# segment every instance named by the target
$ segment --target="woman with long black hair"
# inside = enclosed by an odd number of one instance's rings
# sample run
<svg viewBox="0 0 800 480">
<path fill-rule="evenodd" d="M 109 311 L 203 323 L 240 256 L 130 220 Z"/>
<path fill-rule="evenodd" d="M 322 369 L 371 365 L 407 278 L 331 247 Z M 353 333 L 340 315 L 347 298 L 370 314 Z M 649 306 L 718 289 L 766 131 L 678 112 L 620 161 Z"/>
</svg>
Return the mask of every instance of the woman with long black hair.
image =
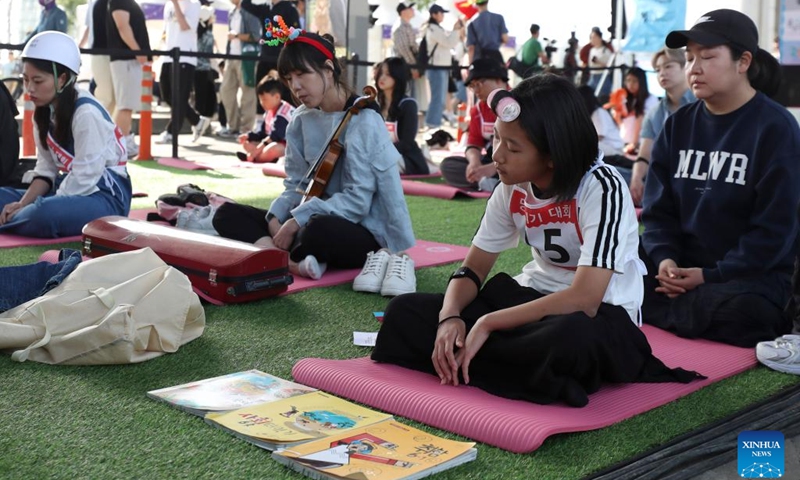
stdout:
<svg viewBox="0 0 800 480">
<path fill-rule="evenodd" d="M 38 153 L 33 180 L 27 190 L 0 187 L 0 231 L 35 237 L 49 238 L 78 235 L 86 223 L 102 216 L 113 215 L 125 215 L 129 213 L 132 190 L 126 167 L 127 156 L 122 133 L 102 106 L 89 92 L 75 89 L 75 81 L 80 68 L 80 51 L 74 40 L 66 34 L 48 30 L 36 35 L 28 42 L 21 55 L 23 62 L 23 79 L 27 91 L 36 108 L 34 114 L 34 136 Z"/>
<path fill-rule="evenodd" d="M 401 174 L 428 174 L 430 170 L 426 160 L 416 140 L 416 136 L 418 129 L 418 109 L 416 101 L 406 95 L 406 91 L 409 77 L 409 66 L 401 57 L 388 57 L 376 67 L 375 80 L 378 92 L 377 99 L 388 130 L 393 143 L 404 159 L 400 165 Z"/>
</svg>

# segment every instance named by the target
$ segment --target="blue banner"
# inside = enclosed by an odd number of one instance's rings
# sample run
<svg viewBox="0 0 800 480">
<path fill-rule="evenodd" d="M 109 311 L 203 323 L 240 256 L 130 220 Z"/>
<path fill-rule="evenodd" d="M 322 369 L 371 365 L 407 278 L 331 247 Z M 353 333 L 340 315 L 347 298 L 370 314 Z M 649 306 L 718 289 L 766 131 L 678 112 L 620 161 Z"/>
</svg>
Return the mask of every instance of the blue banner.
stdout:
<svg viewBox="0 0 800 480">
<path fill-rule="evenodd" d="M 665 38 L 670 31 L 685 29 L 686 0 L 636 0 L 635 15 L 630 23 L 627 38 L 628 40 L 623 49 L 629 52 L 655 52 L 664 47 Z"/>
</svg>

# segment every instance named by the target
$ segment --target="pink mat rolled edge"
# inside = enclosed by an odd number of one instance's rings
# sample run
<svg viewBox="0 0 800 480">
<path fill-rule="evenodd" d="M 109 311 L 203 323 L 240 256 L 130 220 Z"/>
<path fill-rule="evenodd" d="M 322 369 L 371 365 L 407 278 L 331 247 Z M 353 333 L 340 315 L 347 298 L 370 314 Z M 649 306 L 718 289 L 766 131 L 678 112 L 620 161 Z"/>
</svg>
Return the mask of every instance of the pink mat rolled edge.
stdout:
<svg viewBox="0 0 800 480">
<path fill-rule="evenodd" d="M 695 370 L 707 376 L 706 380 L 683 384 L 677 383 L 608 385 L 590 396 L 589 404 L 583 408 L 573 408 L 562 404 L 542 405 L 500 398 L 473 387 L 463 386 L 441 386 L 437 377 L 397 366 L 374 363 L 368 357 L 348 360 L 303 359 L 296 363 L 291 373 L 296 381 L 373 407 L 517 453 L 531 452 L 540 447 L 547 437 L 559 433 L 585 431 L 605 427 L 677 399 L 710 384 L 754 367 L 757 363 L 753 349 L 739 348 L 703 340 L 687 340 L 645 324 L 644 329 L 655 354 L 670 366 Z"/>
<path fill-rule="evenodd" d="M 404 179 L 401 181 L 404 193 L 408 195 L 426 196 L 431 197 L 445 199 L 453 199 L 458 195 L 462 195 L 474 198 L 487 198 L 491 196 L 491 192 L 477 191 L 465 189 L 461 189 L 445 184 L 435 184 Z"/>
<path fill-rule="evenodd" d="M 0 248 L 13 248 L 27 246 L 31 246 L 48 245 L 81 241 L 82 235 L 54 238 L 40 238 L 26 237 L 12 234 L 0 233 Z M 147 214 L 156 210 L 152 209 L 138 209 L 129 211 L 129 217 L 141 220 L 146 220 Z"/>
<path fill-rule="evenodd" d="M 162 157 L 157 159 L 158 164 L 170 167 L 175 168 L 186 170 L 213 170 L 214 168 L 205 164 L 187 160 L 179 158 L 167 157 Z"/>
<path fill-rule="evenodd" d="M 408 255 L 415 261 L 415 268 L 429 267 L 464 260 L 468 251 L 468 247 L 421 240 L 417 240 L 416 245 L 407 251 Z M 359 273 L 361 269 L 327 271 L 319 280 L 313 280 L 306 278 L 295 276 L 294 281 L 282 295 L 294 293 L 312 288 L 337 285 L 352 282 Z"/>
</svg>

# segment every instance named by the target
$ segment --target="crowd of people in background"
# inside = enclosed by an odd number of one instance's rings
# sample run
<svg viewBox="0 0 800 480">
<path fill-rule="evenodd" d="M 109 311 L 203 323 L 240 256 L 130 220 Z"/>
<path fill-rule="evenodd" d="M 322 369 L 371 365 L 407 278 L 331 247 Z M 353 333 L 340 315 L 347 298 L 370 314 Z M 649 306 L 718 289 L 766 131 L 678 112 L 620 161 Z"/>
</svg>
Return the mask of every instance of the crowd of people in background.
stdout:
<svg viewBox="0 0 800 480">
<path fill-rule="evenodd" d="M 669 369 L 655 360 L 636 326 L 646 322 L 691 338 L 699 337 L 747 348 L 787 333 L 793 327 L 783 308 L 790 300 L 800 226 L 797 218 L 800 130 L 785 108 L 773 101 L 780 79 L 778 62 L 758 46 L 757 26 L 743 13 L 724 9 L 710 12 L 690 29 L 672 32 L 652 60 L 664 97 L 652 96 L 643 68 L 626 68 L 623 87 L 612 93 L 608 67 L 615 53 L 598 28 L 591 29 L 588 43 L 578 54 L 587 73 L 579 83 L 545 71 L 551 59 L 538 41 L 540 27 L 534 23 L 517 59 L 532 74 L 512 88 L 501 46 L 509 40 L 504 18 L 488 9 L 488 0 L 476 0 L 474 16 L 444 26 L 446 9 L 434 3 L 419 34 L 410 27 L 414 4 L 398 4 L 400 21 L 393 33 L 396 53 L 374 67 L 377 102 L 357 96 L 336 56 L 334 37 L 304 31 L 286 43 L 261 43 L 265 21 L 280 11 L 281 28 L 301 27 L 300 15 L 292 3 L 274 0 L 269 8 L 248 0 L 232 0 L 225 52 L 230 54 L 221 77 L 220 96 L 227 123 L 216 133 L 239 140 L 243 162 L 285 162 L 286 188 L 267 210 L 229 202 L 218 209 L 212 225 L 224 237 L 289 251 L 291 273 L 318 280 L 327 268 L 363 268 L 353 289 L 399 297 L 389 305 L 373 359 L 435 373 L 446 383 L 470 382 L 469 364 L 479 349 L 487 353 L 472 366 L 475 384 L 498 395 L 581 406 L 606 378 L 596 365 L 604 364 L 618 381 L 693 381 L 695 373 Z M 140 101 L 142 66 L 152 58 L 134 53 L 152 48 L 141 7 L 135 0 L 93 1 L 81 43 L 117 52 L 92 62 L 96 97 L 75 87 L 81 55 L 54 0 L 42 0 L 42 19 L 22 52 L 24 78 L 33 102 L 37 161 L 28 188 L 0 187 L 0 230 L 38 237 L 74 236 L 91 217 L 129 213 L 132 191 L 126 158 L 138 154 L 130 124 Z M 474 94 L 464 152 L 440 163 L 444 180 L 455 187 L 493 191 L 466 261 L 444 294 L 403 297 L 416 291 L 413 260 L 405 253 L 415 242 L 399 174 L 428 174 L 433 166 L 416 142 L 422 110 L 425 130 L 439 129 L 453 112 L 448 96 L 463 99 L 466 87 Z M 214 80 L 210 63 L 187 55 L 161 58 L 160 97 L 176 113 L 157 141 L 169 142 L 187 118 L 196 140 L 209 129 L 217 101 L 190 101 L 192 91 L 212 93 Z M 214 51 L 212 9 L 198 0 L 169 0 L 164 7 L 164 45 L 186 53 Z M 314 159 L 341 118 L 355 104 L 361 112 L 342 133 L 344 167 L 333 171 L 325 198 L 302 193 Z M 529 378 L 536 387 L 519 389 L 516 377 L 493 374 L 507 367 L 525 369 L 555 346 L 568 344 L 577 330 L 587 344 L 611 349 L 599 358 L 560 347 L 553 368 Z M 505 274 L 487 277 L 500 251 L 517 246 L 521 232 L 532 247 L 533 259 L 515 280 Z M 570 210 L 581 205 L 580 215 L 565 214 L 576 229 L 557 232 L 559 245 L 552 244 L 552 231 L 526 219 Z M 626 371 L 627 357 L 609 347 L 618 339 L 648 370 Z M 559 364 L 586 366 L 581 377 L 547 383 L 561 375 Z M 635 207 L 641 205 L 644 228 L 640 243 Z M 524 362 L 506 362 L 504 352 L 510 349 Z M 535 304 L 535 318 L 517 307 Z M 500 337 L 492 332 L 513 329 L 514 335 Z M 780 345 L 800 340 L 792 335 Z"/>
</svg>

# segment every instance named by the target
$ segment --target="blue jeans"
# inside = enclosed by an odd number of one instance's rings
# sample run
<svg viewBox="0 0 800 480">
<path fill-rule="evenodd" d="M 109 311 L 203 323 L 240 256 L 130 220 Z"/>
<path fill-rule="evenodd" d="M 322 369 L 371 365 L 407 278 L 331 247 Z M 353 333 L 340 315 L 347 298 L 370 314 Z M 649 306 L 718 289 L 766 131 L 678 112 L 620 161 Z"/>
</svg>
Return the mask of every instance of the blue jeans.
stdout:
<svg viewBox="0 0 800 480">
<path fill-rule="evenodd" d="M 449 73 L 449 69 L 429 69 L 425 72 L 428 78 L 430 89 L 430 99 L 426 116 L 425 122 L 428 127 L 438 128 L 442 125 L 443 115 L 447 92 Z"/>
<path fill-rule="evenodd" d="M 55 264 L 44 262 L 26 265 L 0 268 L 0 308 L 0 312 L 4 312 L 15 307 L 40 296 L 59 285 L 78 265 L 83 260 L 80 251 L 68 249 L 62 249 L 59 255 L 59 262 Z"/>
<path fill-rule="evenodd" d="M 55 192 L 65 176 L 58 177 L 52 190 L 21 209 L 4 225 L 0 226 L 0 233 L 12 233 L 24 236 L 40 238 L 54 238 L 79 235 L 84 225 L 91 221 L 104 216 L 115 215 L 127 216 L 130 210 L 132 191 L 130 177 L 122 177 L 107 169 L 97 185 L 99 191 L 87 196 L 56 196 Z M 26 190 L 5 187 L 0 189 L 0 209 L 9 203 L 20 201 Z"/>
</svg>

